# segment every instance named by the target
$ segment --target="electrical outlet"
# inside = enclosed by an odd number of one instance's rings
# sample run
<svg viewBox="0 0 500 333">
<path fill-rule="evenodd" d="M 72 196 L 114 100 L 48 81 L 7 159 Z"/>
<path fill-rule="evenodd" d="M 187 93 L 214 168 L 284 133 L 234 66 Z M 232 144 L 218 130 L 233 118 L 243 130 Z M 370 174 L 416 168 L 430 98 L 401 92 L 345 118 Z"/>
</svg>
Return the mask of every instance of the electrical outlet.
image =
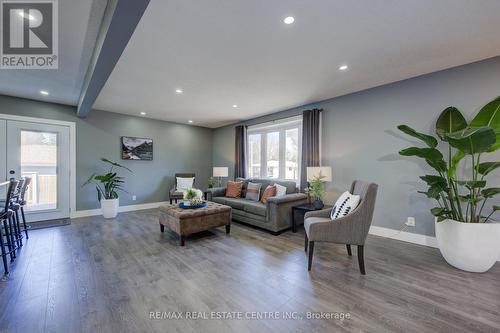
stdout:
<svg viewBox="0 0 500 333">
<path fill-rule="evenodd" d="M 137 200 L 136 199 L 136 195 L 133 195 L 132 198 L 133 201 Z"/>
<path fill-rule="evenodd" d="M 405 223 L 406 225 L 411 227 L 415 227 L 416 222 L 414 217 L 408 217 L 406 223 Z"/>
</svg>

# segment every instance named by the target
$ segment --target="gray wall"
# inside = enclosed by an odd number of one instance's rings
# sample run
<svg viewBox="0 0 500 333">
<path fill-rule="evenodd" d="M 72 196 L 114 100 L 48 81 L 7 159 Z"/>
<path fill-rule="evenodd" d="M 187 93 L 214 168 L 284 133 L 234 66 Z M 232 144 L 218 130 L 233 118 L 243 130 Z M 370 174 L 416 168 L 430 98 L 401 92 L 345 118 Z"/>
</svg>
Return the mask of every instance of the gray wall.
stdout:
<svg viewBox="0 0 500 333">
<path fill-rule="evenodd" d="M 82 210 L 98 208 L 95 191 L 92 187 L 80 188 L 81 184 L 95 171 L 100 172 L 105 171 L 103 164 L 99 161 L 99 157 L 106 157 L 124 164 L 132 170 L 133 174 L 124 171 L 123 175 L 127 177 L 125 186 L 129 194 L 123 193 L 120 197 L 120 205 L 125 205 L 164 201 L 168 199 L 168 191 L 173 185 L 174 180 L 173 176 L 177 172 L 195 172 L 197 176 L 196 185 L 201 188 L 206 187 L 207 180 L 211 173 L 210 162 L 212 158 L 212 130 L 198 127 L 112 113 L 93 110 L 86 119 L 76 118 L 74 107 L 3 96 L 0 96 L 0 113 L 76 122 L 77 149 L 76 153 L 77 201 L 77 210 Z M 154 161 L 120 161 L 120 140 L 121 136 L 147 137 L 154 139 Z M 137 195 L 137 200 L 132 202 L 132 195 Z"/>
<path fill-rule="evenodd" d="M 415 143 L 398 133 L 396 126 L 400 124 L 407 124 L 420 131 L 428 132 L 432 131 L 437 117 L 442 110 L 448 106 L 453 105 L 458 107 L 468 119 L 483 105 L 500 95 L 500 58 L 495 58 L 375 88 L 361 92 L 289 110 L 272 115 L 242 122 L 249 125 L 298 114 L 303 110 L 314 108 L 324 108 L 323 118 L 322 157 L 323 165 L 332 165 L 334 180 L 326 186 L 329 193 L 327 201 L 333 202 L 338 194 L 347 189 L 354 178 L 373 181 L 379 184 L 379 194 L 373 224 L 379 226 L 395 229 L 401 229 L 408 216 L 416 217 L 416 227 L 407 231 L 428 235 L 434 235 L 433 218 L 428 210 L 435 204 L 416 192 L 425 188 L 417 177 L 432 172 L 426 165 L 412 158 L 399 157 L 397 151 Z M 232 173 L 234 164 L 234 125 L 214 130 L 213 164 L 219 166 L 229 166 Z M 498 172 L 489 176 L 492 185 L 500 185 L 500 177 Z M 500 160 L 500 154 L 496 153 L 488 159 Z"/>
</svg>

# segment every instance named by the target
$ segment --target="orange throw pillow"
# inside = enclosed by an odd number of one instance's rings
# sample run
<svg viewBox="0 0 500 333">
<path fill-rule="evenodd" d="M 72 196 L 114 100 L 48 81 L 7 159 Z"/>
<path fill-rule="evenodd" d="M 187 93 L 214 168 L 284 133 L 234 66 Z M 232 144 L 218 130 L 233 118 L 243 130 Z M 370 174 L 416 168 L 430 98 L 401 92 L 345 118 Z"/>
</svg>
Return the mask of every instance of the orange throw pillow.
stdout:
<svg viewBox="0 0 500 333">
<path fill-rule="evenodd" d="M 265 190 L 262 195 L 261 202 L 265 204 L 267 201 L 269 197 L 273 197 L 276 196 L 277 189 L 276 186 L 268 186 Z"/>
<path fill-rule="evenodd" d="M 240 182 L 228 181 L 226 191 L 225 197 L 235 198 L 240 198 L 241 196 L 243 184 L 243 182 Z"/>
</svg>

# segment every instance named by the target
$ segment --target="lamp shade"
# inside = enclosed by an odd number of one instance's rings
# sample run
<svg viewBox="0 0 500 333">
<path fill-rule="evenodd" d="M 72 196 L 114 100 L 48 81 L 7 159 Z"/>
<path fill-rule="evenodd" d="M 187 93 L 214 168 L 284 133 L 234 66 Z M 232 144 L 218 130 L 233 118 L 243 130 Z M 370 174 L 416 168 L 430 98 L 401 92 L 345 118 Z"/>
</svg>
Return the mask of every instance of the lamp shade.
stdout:
<svg viewBox="0 0 500 333">
<path fill-rule="evenodd" d="M 332 171 L 331 167 L 307 167 L 307 180 L 310 181 L 314 178 L 320 176 L 324 176 L 323 181 L 328 182 L 332 181 Z"/>
<path fill-rule="evenodd" d="M 216 177 L 228 177 L 228 167 L 213 167 L 213 176 Z"/>
</svg>

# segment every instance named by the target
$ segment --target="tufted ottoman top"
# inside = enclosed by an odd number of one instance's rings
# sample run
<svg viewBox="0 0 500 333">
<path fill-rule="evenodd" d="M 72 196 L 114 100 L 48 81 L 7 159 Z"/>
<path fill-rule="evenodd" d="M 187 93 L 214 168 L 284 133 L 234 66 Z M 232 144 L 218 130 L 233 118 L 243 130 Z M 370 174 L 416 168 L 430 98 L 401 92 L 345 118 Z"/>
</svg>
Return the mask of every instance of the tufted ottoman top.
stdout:
<svg viewBox="0 0 500 333">
<path fill-rule="evenodd" d="M 220 204 L 213 202 L 207 201 L 206 206 L 202 208 L 190 209 L 183 209 L 178 207 L 178 205 L 163 205 L 159 207 L 160 211 L 165 214 L 172 216 L 178 219 L 183 219 L 209 215 L 225 212 L 231 211 L 231 207 Z"/>
</svg>

